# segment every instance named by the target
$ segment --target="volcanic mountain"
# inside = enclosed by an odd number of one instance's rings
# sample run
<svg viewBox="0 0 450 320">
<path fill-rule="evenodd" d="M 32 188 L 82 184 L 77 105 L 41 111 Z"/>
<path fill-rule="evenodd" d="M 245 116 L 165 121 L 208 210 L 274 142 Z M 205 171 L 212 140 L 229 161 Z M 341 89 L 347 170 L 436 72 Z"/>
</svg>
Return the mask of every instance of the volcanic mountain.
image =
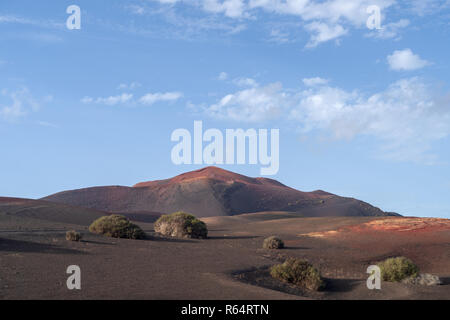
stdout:
<svg viewBox="0 0 450 320">
<path fill-rule="evenodd" d="M 120 186 L 114 186 L 96 187 L 62 192 L 43 198 L 42 200 L 123 214 L 169 213 L 182 210 L 193 214 L 199 217 L 236 215 L 240 214 L 267 211 L 281 211 L 296 212 L 305 216 L 385 216 L 392 215 L 357 199 L 340 197 L 323 191 L 303 192 L 286 186 L 275 180 L 264 178 L 252 178 L 215 167 L 207 167 L 200 170 L 185 173 L 170 179 L 145 182 L 136 184 L 132 187 Z"/>
</svg>

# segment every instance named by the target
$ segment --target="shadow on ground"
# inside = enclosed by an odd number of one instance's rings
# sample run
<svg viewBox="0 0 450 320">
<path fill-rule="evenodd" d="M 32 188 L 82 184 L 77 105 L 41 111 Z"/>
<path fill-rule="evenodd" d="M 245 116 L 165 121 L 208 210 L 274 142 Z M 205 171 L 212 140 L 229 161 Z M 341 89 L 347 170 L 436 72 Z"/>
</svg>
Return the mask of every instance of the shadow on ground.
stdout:
<svg viewBox="0 0 450 320">
<path fill-rule="evenodd" d="M 6 239 L 2 238 L 0 241 L 0 252 L 26 252 L 37 253 L 60 254 L 86 254 L 85 252 L 74 249 L 64 248 L 60 247 L 50 244 L 45 244 L 28 241 L 20 240 Z"/>
<path fill-rule="evenodd" d="M 283 250 L 308 250 L 312 248 L 307 247 L 295 247 L 287 246 L 282 249 Z"/>
<path fill-rule="evenodd" d="M 212 237 L 208 237 L 208 239 L 215 240 L 231 240 L 248 239 L 254 239 L 259 237 L 257 236 L 210 236 Z"/>
<path fill-rule="evenodd" d="M 361 281 L 362 280 L 348 279 L 335 279 L 325 278 L 326 286 L 325 290 L 331 292 L 349 292 L 353 290 Z"/>
<path fill-rule="evenodd" d="M 108 245 L 115 245 L 115 243 L 105 242 L 96 241 L 90 240 L 80 240 L 80 242 L 85 243 L 91 244 Z"/>
<path fill-rule="evenodd" d="M 156 235 L 146 235 L 148 236 L 144 239 L 142 240 L 153 241 L 169 242 L 188 243 L 194 243 L 198 241 L 191 239 L 184 239 L 178 238 L 172 237 L 174 238 L 169 237 L 165 237 Z"/>
<path fill-rule="evenodd" d="M 236 280 L 249 284 L 261 287 L 268 289 L 274 290 L 301 297 L 308 298 L 319 299 L 323 296 L 323 292 L 318 292 L 306 290 L 294 285 L 280 281 L 271 277 L 270 273 L 270 269 L 269 265 L 264 267 L 238 271 L 232 273 L 231 276 Z"/>
<path fill-rule="evenodd" d="M 440 284 L 443 285 L 450 285 L 450 277 L 441 277 L 440 279 L 442 283 Z"/>
</svg>

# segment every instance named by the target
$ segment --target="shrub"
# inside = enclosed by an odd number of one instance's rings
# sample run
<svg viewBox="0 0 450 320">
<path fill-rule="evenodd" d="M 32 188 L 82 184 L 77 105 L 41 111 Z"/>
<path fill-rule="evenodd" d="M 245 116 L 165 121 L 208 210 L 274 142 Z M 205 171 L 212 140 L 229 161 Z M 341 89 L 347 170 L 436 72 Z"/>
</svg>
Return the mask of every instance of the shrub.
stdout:
<svg viewBox="0 0 450 320">
<path fill-rule="evenodd" d="M 177 212 L 169 215 L 163 215 L 156 221 L 154 225 L 155 231 L 163 235 L 168 236 L 188 238 L 207 238 L 208 231 L 205 223 L 198 219 L 194 216 L 190 214 L 182 212 Z"/>
<path fill-rule="evenodd" d="M 81 234 L 73 230 L 71 230 L 66 232 L 66 240 L 71 241 L 80 241 L 82 237 Z"/>
<path fill-rule="evenodd" d="M 410 260 L 404 257 L 397 257 L 393 258 L 390 258 L 378 264 L 380 268 L 383 281 L 398 282 L 409 277 L 417 277 L 419 270 L 417 266 Z"/>
<path fill-rule="evenodd" d="M 431 286 L 441 285 L 442 283 L 441 279 L 438 276 L 430 274 L 424 273 L 426 274 L 419 274 L 418 276 L 414 277 L 414 276 L 406 278 L 407 279 L 402 280 L 403 283 L 416 285 Z"/>
<path fill-rule="evenodd" d="M 266 249 L 280 249 L 284 248 L 284 242 L 279 238 L 275 236 L 272 236 L 265 239 L 264 238 L 263 244 L 263 248 Z"/>
<path fill-rule="evenodd" d="M 130 222 L 126 217 L 120 215 L 112 214 L 114 215 L 105 216 L 98 219 L 93 222 L 89 227 L 89 231 L 93 233 L 100 234 L 110 237 L 120 238 L 137 239 L 141 239 L 145 238 L 145 234 L 142 229 L 138 226 Z"/>
<path fill-rule="evenodd" d="M 314 266 L 307 262 L 307 261 L 295 258 L 289 258 L 282 264 L 276 265 L 271 268 L 270 273 L 272 277 L 285 282 L 291 283 L 295 285 L 309 290 L 313 290 L 317 291 L 324 287 L 324 282 L 321 277 L 320 273 Z"/>
</svg>

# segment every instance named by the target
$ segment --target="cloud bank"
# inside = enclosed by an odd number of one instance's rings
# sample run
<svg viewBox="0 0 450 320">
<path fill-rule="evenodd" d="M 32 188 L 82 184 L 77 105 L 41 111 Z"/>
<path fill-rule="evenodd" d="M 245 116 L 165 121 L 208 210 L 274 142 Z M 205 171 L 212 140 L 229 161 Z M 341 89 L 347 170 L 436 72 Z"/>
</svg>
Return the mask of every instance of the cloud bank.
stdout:
<svg viewBox="0 0 450 320">
<path fill-rule="evenodd" d="M 204 112 L 212 117 L 237 121 L 259 123 L 276 119 L 296 124 L 304 134 L 325 133 L 333 139 L 352 139 L 359 136 L 374 138 L 380 145 L 379 156 L 399 161 L 410 161 L 431 164 L 436 162 L 437 158 L 431 151 L 432 144 L 450 135 L 450 101 L 435 93 L 429 85 L 419 78 L 415 77 L 398 80 L 388 86 L 385 90 L 367 95 L 357 90 L 350 91 L 329 85 L 327 80 L 319 78 L 303 79 L 306 86 L 296 89 L 285 89 L 280 82 L 241 90 L 223 96 L 219 101 L 204 108 Z"/>
</svg>

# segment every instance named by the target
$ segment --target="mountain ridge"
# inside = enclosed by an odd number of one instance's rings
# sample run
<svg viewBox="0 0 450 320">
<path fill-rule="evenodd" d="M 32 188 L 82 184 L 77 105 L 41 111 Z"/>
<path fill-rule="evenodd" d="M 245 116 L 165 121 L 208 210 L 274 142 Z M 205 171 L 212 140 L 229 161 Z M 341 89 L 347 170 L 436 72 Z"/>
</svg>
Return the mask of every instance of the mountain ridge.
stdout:
<svg viewBox="0 0 450 320">
<path fill-rule="evenodd" d="M 213 216 L 225 216 L 266 211 L 279 211 L 300 212 L 305 215 L 318 216 L 385 216 L 392 215 L 357 199 L 341 197 L 321 190 L 310 192 L 305 192 L 294 189 L 283 184 L 274 179 L 250 177 L 215 167 L 207 167 L 202 169 L 184 173 L 168 179 L 140 182 L 131 187 L 121 186 L 110 186 L 86 188 L 61 192 L 42 198 L 44 200 L 117 213 L 139 213 L 152 212 L 169 213 L 180 210 L 189 212 L 200 217 Z"/>
</svg>

